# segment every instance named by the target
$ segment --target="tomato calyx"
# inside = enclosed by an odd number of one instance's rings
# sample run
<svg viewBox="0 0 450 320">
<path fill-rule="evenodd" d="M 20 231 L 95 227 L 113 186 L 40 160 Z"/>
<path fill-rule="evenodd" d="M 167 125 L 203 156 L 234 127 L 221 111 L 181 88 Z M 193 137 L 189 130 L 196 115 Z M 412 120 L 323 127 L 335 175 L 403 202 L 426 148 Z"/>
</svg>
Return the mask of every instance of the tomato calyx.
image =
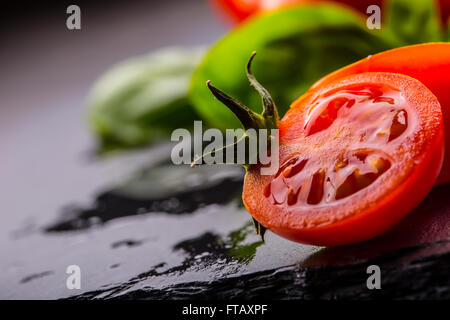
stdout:
<svg viewBox="0 0 450 320">
<path fill-rule="evenodd" d="M 253 52 L 247 64 L 246 69 L 247 77 L 250 83 L 260 95 L 262 99 L 263 110 L 261 114 L 256 113 L 246 106 L 212 85 L 210 80 L 207 81 L 207 85 L 213 95 L 234 113 L 245 129 L 277 129 L 279 125 L 279 117 L 277 108 L 275 103 L 269 92 L 257 81 L 251 70 L 251 64 L 257 52 Z"/>
<path fill-rule="evenodd" d="M 262 129 L 267 130 L 267 145 L 269 149 L 271 142 L 274 138 L 270 133 L 272 129 L 278 129 L 280 120 L 277 108 L 275 103 L 269 92 L 257 81 L 251 70 L 251 64 L 257 52 L 253 52 L 246 66 L 246 74 L 251 86 L 258 92 L 262 100 L 262 107 L 263 111 L 260 113 L 256 113 L 248 107 L 219 89 L 212 85 L 210 79 L 205 83 L 213 95 L 229 109 L 239 120 L 245 130 L 253 129 L 258 130 Z M 233 147 L 235 159 L 238 153 L 238 144 L 245 143 L 246 162 L 243 165 L 247 172 L 252 165 L 248 158 L 254 156 L 249 154 L 250 150 L 249 145 L 249 137 L 246 132 L 235 142 L 231 144 L 196 157 L 191 164 L 191 168 L 202 163 L 205 155 L 215 156 L 220 150 L 225 157 L 225 150 Z M 264 236 L 266 228 L 253 218 L 254 225 L 256 230 L 256 234 L 260 236 L 264 243 Z M 261 144 L 257 140 L 257 155 Z M 260 139 L 258 134 L 256 139 Z"/>
<path fill-rule="evenodd" d="M 212 85 L 210 79 L 205 83 L 213 95 L 229 109 L 239 120 L 245 130 L 254 129 L 256 130 L 265 129 L 269 134 L 271 129 L 278 129 L 279 123 L 279 117 L 277 108 L 273 99 L 269 93 L 256 79 L 251 70 L 251 64 L 257 52 L 253 52 L 246 66 L 246 73 L 249 81 L 261 97 L 263 110 L 260 114 L 255 112 L 245 105 L 229 95 Z M 225 150 L 232 147 L 236 158 L 238 145 L 245 142 L 246 157 L 255 156 L 249 154 L 248 140 L 249 136 L 245 132 L 237 141 L 231 144 L 202 155 L 197 156 L 191 164 L 191 168 L 197 165 L 203 164 L 203 160 L 206 155 L 213 156 L 220 151 L 225 155 Z M 249 159 L 246 159 L 246 163 L 242 164 L 248 172 L 251 166 Z M 267 133 L 267 145 L 270 147 L 271 140 L 275 138 Z M 260 145 L 258 140 L 258 149 Z M 257 149 L 257 154 L 260 152 Z"/>
</svg>

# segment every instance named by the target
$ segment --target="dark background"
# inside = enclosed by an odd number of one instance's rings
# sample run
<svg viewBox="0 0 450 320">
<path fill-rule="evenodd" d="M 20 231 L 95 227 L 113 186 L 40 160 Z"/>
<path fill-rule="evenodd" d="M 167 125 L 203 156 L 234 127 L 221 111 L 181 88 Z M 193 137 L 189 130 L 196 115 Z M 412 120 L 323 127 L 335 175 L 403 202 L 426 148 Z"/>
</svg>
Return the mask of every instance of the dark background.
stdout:
<svg viewBox="0 0 450 320">
<path fill-rule="evenodd" d="M 167 0 L 163 1 L 83 1 L 79 2 L 57 1 L 12 1 L 2 8 L 3 21 L 0 56 L 2 76 L 0 82 L 0 131 L 1 165 L 2 222 L 0 226 L 3 236 L 8 228 L 31 215 L 39 218 L 54 213 L 64 202 L 86 198 L 92 190 L 111 178 L 103 172 L 96 164 L 88 163 L 87 155 L 95 143 L 85 124 L 85 100 L 91 86 L 100 75 L 113 65 L 127 58 L 148 53 L 160 47 L 211 43 L 226 30 L 226 25 L 211 14 L 206 2 L 202 0 L 179 1 Z M 80 4 L 82 15 L 82 29 L 73 31 L 66 29 L 66 4 Z"/>
</svg>

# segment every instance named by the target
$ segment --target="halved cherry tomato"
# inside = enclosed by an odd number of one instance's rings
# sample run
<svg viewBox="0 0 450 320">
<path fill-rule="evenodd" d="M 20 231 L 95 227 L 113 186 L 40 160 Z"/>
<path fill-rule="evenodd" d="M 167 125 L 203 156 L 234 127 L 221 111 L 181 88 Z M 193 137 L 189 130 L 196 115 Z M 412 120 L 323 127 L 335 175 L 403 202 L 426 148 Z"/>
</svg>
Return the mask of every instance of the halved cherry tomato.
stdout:
<svg viewBox="0 0 450 320">
<path fill-rule="evenodd" d="M 348 66 L 338 70 L 324 77 L 314 84 L 306 94 L 301 97 L 292 106 L 294 107 L 299 104 L 316 90 L 321 88 L 338 79 L 349 75 L 367 72 L 390 72 L 403 74 L 414 78 L 418 80 L 431 90 L 438 99 L 441 105 L 446 131 L 446 141 L 450 141 L 450 43 L 429 43 L 398 48 L 380 53 L 366 58 Z M 446 149 L 444 164 L 442 170 L 438 179 L 437 184 L 445 183 L 450 181 L 450 143 Z"/>
<path fill-rule="evenodd" d="M 280 134 L 280 165 L 277 173 L 270 176 L 260 175 L 260 166 L 252 166 L 245 176 L 243 199 L 246 208 L 259 223 L 276 234 L 298 242 L 317 245 L 341 245 L 363 241 L 379 235 L 397 223 L 422 201 L 433 186 L 440 171 L 444 154 L 444 132 L 441 108 L 437 99 L 424 84 L 410 77 L 392 73 L 362 73 L 323 84 L 305 98 L 295 102 L 279 124 Z"/>
</svg>

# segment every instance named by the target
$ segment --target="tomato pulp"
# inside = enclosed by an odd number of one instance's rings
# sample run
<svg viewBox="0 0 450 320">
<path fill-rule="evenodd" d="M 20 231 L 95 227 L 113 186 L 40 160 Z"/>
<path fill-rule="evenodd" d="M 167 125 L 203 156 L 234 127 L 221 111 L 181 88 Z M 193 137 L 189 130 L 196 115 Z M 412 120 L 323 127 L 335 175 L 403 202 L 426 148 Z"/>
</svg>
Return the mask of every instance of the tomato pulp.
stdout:
<svg viewBox="0 0 450 320">
<path fill-rule="evenodd" d="M 324 77 L 315 83 L 306 94 L 300 97 L 297 101 L 293 103 L 293 107 L 322 87 L 340 78 L 355 74 L 367 72 L 387 72 L 403 74 L 415 78 L 424 84 L 438 99 L 441 105 L 444 119 L 446 134 L 446 141 L 450 144 L 450 92 L 449 88 L 450 62 L 450 43 L 429 43 L 398 48 L 380 53 L 366 58 L 338 70 Z M 436 184 L 442 184 L 450 181 L 450 145 L 446 148 L 444 164 Z"/>
<path fill-rule="evenodd" d="M 291 108 L 279 123 L 280 143 L 280 165 L 277 173 L 269 176 L 260 175 L 260 166 L 252 166 L 245 176 L 243 199 L 246 208 L 259 223 L 273 232 L 294 241 L 317 245 L 341 245 L 363 241 L 376 236 L 391 228 L 423 200 L 433 186 L 440 171 L 444 154 L 444 129 L 440 103 L 425 85 L 411 77 L 390 73 L 362 73 L 317 85 L 315 90 L 293 104 Z"/>
</svg>

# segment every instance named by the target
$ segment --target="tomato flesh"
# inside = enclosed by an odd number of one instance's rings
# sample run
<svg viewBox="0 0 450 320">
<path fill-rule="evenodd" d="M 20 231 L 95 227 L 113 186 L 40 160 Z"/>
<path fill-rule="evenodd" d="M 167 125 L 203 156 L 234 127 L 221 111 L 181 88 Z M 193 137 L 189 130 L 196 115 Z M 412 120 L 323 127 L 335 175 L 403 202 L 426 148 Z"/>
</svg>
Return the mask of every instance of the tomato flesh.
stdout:
<svg viewBox="0 0 450 320">
<path fill-rule="evenodd" d="M 416 80 L 405 76 L 387 73 L 366 73 L 342 79 L 324 87 L 298 104 L 294 104 L 280 122 L 280 163 L 278 172 L 271 176 L 259 175 L 259 165 L 250 169 L 245 178 L 243 200 L 249 212 L 265 227 L 282 236 L 295 241 L 318 245 L 339 245 L 363 241 L 380 234 L 394 225 L 423 200 L 434 184 L 441 167 L 444 151 L 443 121 L 439 103 L 434 95 L 422 84 Z"/>
<path fill-rule="evenodd" d="M 295 205 L 299 203 L 313 204 L 326 203 L 344 198 L 368 186 L 391 167 L 389 156 L 379 153 L 383 145 L 398 138 L 407 128 L 407 111 L 397 105 L 405 103 L 399 92 L 386 86 L 379 86 L 367 84 L 355 86 L 328 93 L 314 101 L 309 109 L 305 110 L 307 114 L 305 120 L 304 131 L 306 136 L 311 136 L 328 129 L 334 124 L 332 132 L 327 132 L 325 140 L 322 145 L 332 144 L 327 148 L 327 157 L 321 161 L 313 158 L 320 159 L 320 155 L 309 159 L 302 156 L 295 156 L 282 165 L 275 177 L 266 187 L 265 195 L 271 196 L 273 204 L 287 203 L 287 205 Z M 360 146 L 349 152 L 333 145 L 342 137 L 346 140 L 342 143 L 350 143 L 354 146 Z"/>
</svg>

